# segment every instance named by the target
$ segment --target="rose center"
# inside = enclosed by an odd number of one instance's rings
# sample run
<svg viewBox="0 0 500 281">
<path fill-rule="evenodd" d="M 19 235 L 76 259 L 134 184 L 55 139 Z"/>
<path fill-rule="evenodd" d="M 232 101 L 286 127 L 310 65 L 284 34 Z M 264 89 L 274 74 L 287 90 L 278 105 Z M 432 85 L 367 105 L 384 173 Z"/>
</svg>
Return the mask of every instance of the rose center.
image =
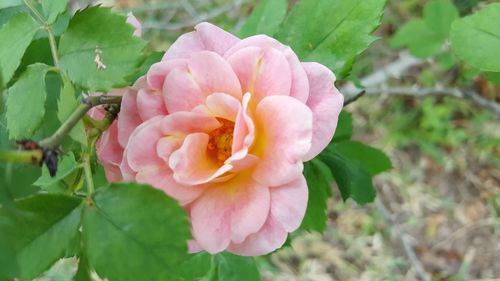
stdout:
<svg viewBox="0 0 500 281">
<path fill-rule="evenodd" d="M 227 120 L 228 119 L 216 118 L 223 125 L 209 133 L 209 140 L 207 148 L 209 155 L 219 164 L 221 164 L 227 159 L 231 156 L 232 151 L 232 147 L 234 126 L 234 122 Z"/>
</svg>

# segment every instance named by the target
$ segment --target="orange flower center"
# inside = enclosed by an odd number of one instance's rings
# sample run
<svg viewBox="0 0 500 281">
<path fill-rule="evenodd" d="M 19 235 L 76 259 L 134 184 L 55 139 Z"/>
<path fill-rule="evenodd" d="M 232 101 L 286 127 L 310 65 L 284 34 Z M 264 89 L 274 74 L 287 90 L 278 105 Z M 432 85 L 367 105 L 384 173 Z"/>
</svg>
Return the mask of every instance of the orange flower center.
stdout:
<svg viewBox="0 0 500 281">
<path fill-rule="evenodd" d="M 222 164 L 227 159 L 231 156 L 232 151 L 232 147 L 234 126 L 234 122 L 221 118 L 216 119 L 223 125 L 209 133 L 209 140 L 207 148 L 208 150 L 208 154 L 212 156 L 213 160 L 214 158 L 218 164 Z"/>
</svg>

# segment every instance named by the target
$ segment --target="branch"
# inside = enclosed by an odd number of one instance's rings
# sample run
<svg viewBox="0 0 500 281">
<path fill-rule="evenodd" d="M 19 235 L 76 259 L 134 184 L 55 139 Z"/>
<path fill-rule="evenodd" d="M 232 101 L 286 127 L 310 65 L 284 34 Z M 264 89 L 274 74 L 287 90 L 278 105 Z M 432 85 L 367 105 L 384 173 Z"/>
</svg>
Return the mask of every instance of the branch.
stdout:
<svg viewBox="0 0 500 281">
<path fill-rule="evenodd" d="M 44 149 L 56 149 L 61 144 L 64 139 L 78 122 L 82 119 L 91 108 L 98 105 L 107 104 L 121 104 L 121 96 L 93 96 L 84 98 L 81 103 L 70 116 L 52 136 L 43 140 L 38 143 Z"/>
<path fill-rule="evenodd" d="M 367 88 L 373 88 L 381 85 L 386 83 L 390 78 L 399 78 L 401 74 L 407 72 L 411 68 L 415 66 L 420 65 L 425 62 L 412 56 L 407 53 L 401 53 L 400 58 L 396 61 L 388 65 L 382 69 L 375 72 L 361 79 L 360 84 Z M 341 92 L 344 96 L 345 100 L 348 100 L 360 94 L 364 89 L 357 88 L 354 83 L 350 82 L 341 88 Z"/>
<path fill-rule="evenodd" d="M 408 87 L 382 87 L 380 88 L 369 88 L 365 90 L 366 95 L 389 95 L 410 96 L 414 97 L 419 98 L 430 96 L 448 96 L 461 99 L 466 99 L 479 106 L 500 114 L 500 104 L 493 100 L 489 100 L 484 98 L 473 91 L 465 91 L 455 88 L 430 88 Z"/>
</svg>

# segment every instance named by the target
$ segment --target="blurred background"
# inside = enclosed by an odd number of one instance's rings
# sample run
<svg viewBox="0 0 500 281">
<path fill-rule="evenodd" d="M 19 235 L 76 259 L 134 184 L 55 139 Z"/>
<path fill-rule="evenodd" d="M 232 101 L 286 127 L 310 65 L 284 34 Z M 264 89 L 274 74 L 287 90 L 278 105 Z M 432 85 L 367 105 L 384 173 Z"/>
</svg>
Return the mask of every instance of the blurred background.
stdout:
<svg viewBox="0 0 500 281">
<path fill-rule="evenodd" d="M 345 109 L 353 115 L 355 126 L 354 138 L 383 150 L 392 158 L 394 169 L 374 179 L 378 194 L 376 202 L 361 207 L 350 201 L 343 203 L 338 191 L 330 202 L 328 228 L 324 234 L 302 232 L 293 234 L 294 238 L 291 245 L 268 257 L 258 258 L 263 280 L 426 280 L 500 280 L 500 113 L 479 107 L 466 100 L 442 96 L 418 97 L 388 91 L 359 98 Z M 258 1 L 254 0 L 119 0 L 85 1 L 73 1 L 73 9 L 96 3 L 113 6 L 127 12 L 132 11 L 143 25 L 143 36 L 155 51 L 163 51 L 181 34 L 191 30 L 196 23 L 207 20 L 229 31 L 237 31 Z M 450 62 L 449 56 L 439 56 L 420 62 L 384 82 L 384 87 L 460 87 L 473 81 L 474 91 L 492 101 L 500 101 L 500 86 L 492 84 L 474 71 Z M 409 20 L 421 16 L 426 0 L 389 0 L 381 27 L 375 33 L 381 38 L 357 60 L 351 78 L 356 81 L 398 60 L 405 51 L 389 47 L 389 41 L 399 27 Z M 44 280 L 66 280 L 75 267 L 66 261 L 45 274 Z M 464 15 L 494 1 L 455 0 L 456 7 Z"/>
</svg>

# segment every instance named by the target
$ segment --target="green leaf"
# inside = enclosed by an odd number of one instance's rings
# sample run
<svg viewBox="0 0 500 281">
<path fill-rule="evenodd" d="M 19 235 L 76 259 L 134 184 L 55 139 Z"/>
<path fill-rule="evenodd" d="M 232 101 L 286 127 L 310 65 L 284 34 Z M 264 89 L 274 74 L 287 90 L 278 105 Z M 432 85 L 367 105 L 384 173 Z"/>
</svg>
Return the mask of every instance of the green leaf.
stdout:
<svg viewBox="0 0 500 281">
<path fill-rule="evenodd" d="M 73 281 L 92 281 L 93 279 L 91 276 L 90 268 L 88 262 L 87 258 L 83 255 L 79 257 L 79 259 L 78 268 L 76 273 L 74 277 L 73 276 Z"/>
<path fill-rule="evenodd" d="M 59 15 L 65 12 L 69 2 L 69 0 L 46 0 L 42 1 L 42 8 L 46 18 L 46 24 L 50 24 L 54 23 L 58 16 Z"/>
<path fill-rule="evenodd" d="M 318 159 L 313 159 L 313 160 L 305 163 L 304 170 L 304 175 L 306 179 L 309 191 L 308 203 L 306 213 L 301 225 L 301 228 L 309 231 L 315 231 L 322 232 L 326 229 L 327 215 L 327 206 L 328 200 L 332 195 L 331 186 L 333 182 L 333 178 L 331 172 L 326 164 L 325 164 Z"/>
<path fill-rule="evenodd" d="M 442 38 L 443 40 L 448 38 L 451 27 L 453 21 L 459 17 L 459 12 L 453 3 L 449 0 L 433 0 L 427 4 L 424 8 L 424 19 L 428 27 Z"/>
<path fill-rule="evenodd" d="M 260 281 L 260 275 L 253 257 L 248 257 L 240 256 L 225 252 L 215 255 L 215 260 L 217 267 L 217 271 L 218 281 Z"/>
<path fill-rule="evenodd" d="M 9 130 L 9 137 L 12 139 L 30 138 L 40 126 L 45 114 L 45 101 L 46 99 L 45 76 L 49 69 L 47 65 L 41 64 L 35 64 L 29 66 L 19 79 L 8 91 L 6 116 L 7 120 L 7 126 Z"/>
<path fill-rule="evenodd" d="M 355 161 L 359 164 L 370 173 L 371 177 L 385 171 L 392 169 L 392 164 L 390 160 L 385 153 L 379 150 L 356 141 L 346 141 L 332 144 L 332 149 L 333 149 L 344 157 L 350 160 Z"/>
<path fill-rule="evenodd" d="M 23 1 L 21 0 L 2 0 L 0 3 L 0 9 L 8 8 L 9 7 L 18 6 L 23 4 Z"/>
<path fill-rule="evenodd" d="M 72 84 L 67 80 L 63 85 L 58 102 L 58 107 L 57 116 L 59 120 L 62 124 L 70 116 L 79 105 L 79 103 L 75 95 L 75 90 Z M 69 135 L 71 138 L 86 147 L 87 145 L 87 137 L 84 125 L 81 119 L 70 132 Z"/>
<path fill-rule="evenodd" d="M 112 12 L 110 8 L 96 6 L 77 12 L 71 20 L 68 28 L 61 37 L 59 43 L 60 65 L 74 83 L 89 90 L 107 92 L 114 88 L 127 86 L 131 82 L 126 80 L 127 76 L 132 75 L 141 58 L 145 42 L 138 38 L 133 36 L 134 28 L 126 22 L 126 16 Z M 96 61 L 100 62 L 103 66 L 99 67 Z"/>
<path fill-rule="evenodd" d="M 182 269 L 180 265 L 188 258 L 187 251 L 187 241 L 190 237 L 189 224 L 184 210 L 178 205 L 176 201 L 166 196 L 164 192 L 145 185 L 120 183 L 99 190 L 94 197 L 95 205 L 89 206 L 84 210 L 83 225 L 83 239 L 85 247 L 85 252 L 90 264 L 101 277 L 119 281 L 135 280 L 177 280 Z"/>
<path fill-rule="evenodd" d="M 17 214 L 11 214 L 5 209 L 0 209 L 0 233 L 9 239 L 12 247 L 15 252 L 20 271 L 19 277 L 23 280 L 30 280 L 42 273 L 52 265 L 55 261 L 64 256 L 65 251 L 70 242 L 77 233 L 80 224 L 81 210 L 81 200 L 74 198 L 60 195 L 46 194 L 40 194 L 26 199 L 20 200 L 15 203 L 17 208 L 20 212 Z"/>
<path fill-rule="evenodd" d="M 468 64 L 482 71 L 493 72 L 500 72 L 500 57 L 498 53 L 500 49 L 500 3 L 492 3 L 483 8 L 473 15 L 456 20 L 452 25 L 451 36 L 451 41 L 452 49 L 459 58 Z"/>
<path fill-rule="evenodd" d="M 332 141 L 337 142 L 351 139 L 353 132 L 353 122 L 352 117 L 350 113 L 345 111 L 341 111 L 338 122 L 336 130 Z"/>
<path fill-rule="evenodd" d="M 164 52 L 152 52 L 152 53 L 148 55 L 140 65 L 135 74 L 131 76 L 131 80 L 134 81 L 138 80 L 140 77 L 145 75 L 149 70 L 152 65 L 160 61 L 164 55 Z"/>
<path fill-rule="evenodd" d="M 20 5 L 16 6 L 12 6 L 7 8 L 0 9 L 0 27 L 1 27 L 6 23 L 14 16 L 20 13 L 29 13 L 29 11 L 25 5 Z"/>
<path fill-rule="evenodd" d="M 362 165 L 357 162 L 347 158 L 333 149 L 327 148 L 324 152 L 319 155 L 320 159 L 328 165 L 337 184 L 341 193 L 343 200 L 351 198 L 359 204 L 363 204 L 371 202 L 374 200 L 376 193 L 372 181 L 371 175 Z"/>
<path fill-rule="evenodd" d="M 0 233 L 0 250 L 1 248 L 0 255 L 0 280 L 13 280 L 15 276 L 19 275 L 19 270 L 14 250 L 12 249 L 11 242 L 5 237 L 3 237 L 3 233 Z"/>
<path fill-rule="evenodd" d="M 24 53 L 39 28 L 37 23 L 27 13 L 21 13 L 12 17 L 0 30 L 0 42 L 4 42 L 0 46 L 0 89 L 4 87 L 9 82 L 20 63 Z"/>
<path fill-rule="evenodd" d="M 496 84 L 500 84 L 500 72 L 486 72 L 485 75 L 488 80 Z"/>
<path fill-rule="evenodd" d="M 393 48 L 407 47 L 414 56 L 422 58 L 426 58 L 434 55 L 439 52 L 444 42 L 443 38 L 431 28 L 427 25 L 425 21 L 421 19 L 416 19 L 408 22 L 397 30 L 396 34 L 390 39 L 390 46 Z"/>
<path fill-rule="evenodd" d="M 55 176 L 51 177 L 48 170 L 45 166 L 42 169 L 42 174 L 40 178 L 38 178 L 34 185 L 44 187 L 52 185 L 63 179 L 68 176 L 72 173 L 79 168 L 78 163 L 77 163 L 73 154 L 71 152 L 68 156 L 63 157 L 58 166 L 57 172 Z"/>
<path fill-rule="evenodd" d="M 271 36 L 277 31 L 280 25 L 284 19 L 286 15 L 288 5 L 288 1 L 284 0 L 262 0 L 254 9 L 252 13 L 248 18 L 245 23 L 242 27 L 239 33 L 240 37 L 246 37 L 258 34 L 265 34 Z"/>
<path fill-rule="evenodd" d="M 376 38 L 370 34 L 379 26 L 386 1 L 382 0 L 301 0 L 293 9 L 283 24 L 281 29 L 277 34 L 277 39 L 286 44 L 291 46 L 301 59 L 305 61 L 317 61 L 327 66 L 333 70 L 339 80 L 347 77 L 352 67 L 354 59 L 368 47 Z"/>
<path fill-rule="evenodd" d="M 204 276 L 205 276 L 210 269 L 211 263 L 211 255 L 206 252 L 201 252 L 191 256 L 187 261 L 182 264 L 182 277 L 186 280 L 191 281 L 200 280 Z"/>
</svg>

